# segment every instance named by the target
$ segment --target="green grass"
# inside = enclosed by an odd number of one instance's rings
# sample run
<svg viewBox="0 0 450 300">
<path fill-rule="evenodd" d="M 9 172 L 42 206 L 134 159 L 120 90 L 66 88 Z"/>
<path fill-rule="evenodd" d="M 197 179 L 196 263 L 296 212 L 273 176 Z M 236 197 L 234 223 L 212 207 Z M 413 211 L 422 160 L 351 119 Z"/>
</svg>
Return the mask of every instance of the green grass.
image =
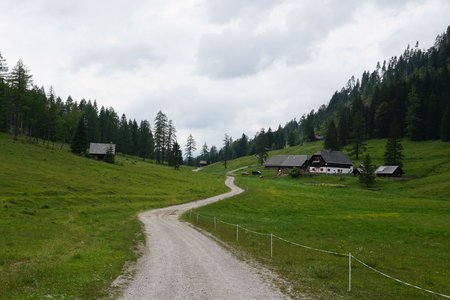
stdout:
<svg viewBox="0 0 450 300">
<path fill-rule="evenodd" d="M 361 187 L 354 177 L 318 176 L 304 176 L 298 179 L 275 177 L 276 171 L 263 171 L 264 179 L 253 176 L 236 175 L 237 183 L 247 192 L 232 199 L 200 208 L 194 211 L 209 217 L 215 216 L 227 222 L 237 224 L 252 230 L 274 234 L 294 242 L 338 252 L 350 253 L 379 270 L 406 281 L 440 293 L 450 294 L 450 143 L 436 142 L 416 142 L 404 141 L 405 165 L 404 169 L 410 178 L 403 180 L 377 180 L 375 190 L 368 190 Z M 219 222 L 216 231 L 211 218 L 200 217 L 198 225 L 260 261 L 288 281 L 295 295 L 308 294 L 314 297 L 335 298 L 392 299 L 431 299 L 431 295 L 403 285 L 374 273 L 353 261 L 353 288 L 351 293 L 347 292 L 348 259 L 296 247 L 275 239 L 273 246 L 274 255 L 271 260 L 269 237 L 249 234 L 242 230 L 236 243 L 236 228 Z M 368 150 L 376 164 L 382 163 L 385 140 L 373 140 L 368 142 Z M 323 146 L 317 142 L 286 149 L 277 153 L 302 153 L 311 154 Z M 259 169 L 255 157 L 246 157 L 229 162 L 230 169 L 251 164 L 250 169 Z M 204 169 L 205 173 L 218 174 L 224 170 L 223 165 L 217 164 Z M 189 219 L 187 214 L 183 217 L 196 225 L 196 218 Z"/>
<path fill-rule="evenodd" d="M 140 161 L 136 158 L 117 156 L 117 164 L 112 165 L 73 155 L 67 151 L 51 150 L 39 145 L 29 144 L 24 141 L 14 143 L 9 136 L 0 133 L 0 299 L 39 299 L 49 297 L 75 299 L 94 299 L 107 296 L 110 283 L 120 274 L 126 261 L 134 261 L 137 257 L 136 246 L 144 240 L 141 225 L 136 216 L 139 211 L 200 199 L 226 191 L 223 181 L 223 175 L 213 176 L 209 174 L 192 172 L 190 168 L 181 168 L 180 172 L 168 167 Z"/>
</svg>

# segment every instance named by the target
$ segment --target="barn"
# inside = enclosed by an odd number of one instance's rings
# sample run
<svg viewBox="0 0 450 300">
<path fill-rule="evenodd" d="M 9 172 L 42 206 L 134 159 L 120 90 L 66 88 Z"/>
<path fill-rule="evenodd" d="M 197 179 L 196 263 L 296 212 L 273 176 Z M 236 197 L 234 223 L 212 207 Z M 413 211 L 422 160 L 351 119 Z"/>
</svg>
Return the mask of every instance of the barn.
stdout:
<svg viewBox="0 0 450 300">
<path fill-rule="evenodd" d="M 270 158 L 265 162 L 264 167 L 267 169 L 274 169 L 279 170 L 288 169 L 292 169 L 295 167 L 305 170 L 307 167 L 308 158 L 307 155 L 275 155 Z"/>
<path fill-rule="evenodd" d="M 353 164 L 351 160 L 343 153 L 339 151 L 329 150 L 323 149 L 312 156 L 309 160 L 309 164 L 308 171 L 311 173 L 336 174 L 347 174 L 352 173 L 353 169 Z"/>
<path fill-rule="evenodd" d="M 378 167 L 375 171 L 376 176 L 381 177 L 401 177 L 404 173 L 404 172 L 400 166 L 393 165 L 395 166 L 382 166 Z"/>
<path fill-rule="evenodd" d="M 109 149 L 111 149 L 113 155 L 115 155 L 116 145 L 111 143 L 90 143 L 89 152 L 89 156 L 95 159 L 100 160 L 104 160 L 105 156 Z"/>
</svg>

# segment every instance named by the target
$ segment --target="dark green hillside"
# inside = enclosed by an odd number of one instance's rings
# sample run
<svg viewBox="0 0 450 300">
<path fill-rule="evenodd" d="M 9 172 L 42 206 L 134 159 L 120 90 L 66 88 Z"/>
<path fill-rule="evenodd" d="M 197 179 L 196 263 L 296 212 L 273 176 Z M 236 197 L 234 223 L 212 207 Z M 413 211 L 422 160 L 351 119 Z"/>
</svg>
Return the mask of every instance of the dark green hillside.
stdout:
<svg viewBox="0 0 450 300">
<path fill-rule="evenodd" d="M 260 232 L 271 233 L 297 243 L 343 253 L 350 253 L 379 270 L 403 280 L 440 293 L 449 294 L 450 288 L 450 184 L 450 143 L 437 141 L 421 142 L 403 141 L 405 158 L 404 163 L 406 177 L 401 180 L 377 179 L 374 190 L 364 189 L 353 176 L 301 176 L 297 180 L 290 177 L 277 178 L 276 171 L 263 171 L 264 179 L 254 176 L 243 176 L 236 174 L 237 183 L 247 192 L 229 200 L 198 209 L 194 211 L 209 217 L 215 216 L 225 221 Z M 353 287 L 351 293 L 347 293 L 348 259 L 296 247 L 275 239 L 273 246 L 273 258 L 270 259 L 270 237 L 262 237 L 241 231 L 236 243 L 236 227 L 220 223 L 215 231 L 211 218 L 201 217 L 198 225 L 216 235 L 221 239 L 242 250 L 275 271 L 288 281 L 287 288 L 292 284 L 295 295 L 304 294 L 325 298 L 388 299 L 441 299 L 430 294 L 397 283 L 367 269 L 353 261 Z M 382 164 L 385 140 L 370 140 L 366 146 L 376 165 Z M 315 142 L 270 153 L 311 154 L 322 147 L 323 142 Z M 249 170 L 261 169 L 253 155 L 229 161 L 230 169 L 250 165 Z M 224 171 L 223 165 L 217 164 L 205 168 L 204 172 L 218 174 Z M 190 222 L 197 224 L 195 217 Z"/>
<path fill-rule="evenodd" d="M 187 168 L 176 171 L 171 168 L 131 158 L 117 157 L 118 164 L 112 165 L 76 156 L 65 151 L 54 150 L 20 141 L 14 143 L 9 135 L 0 134 L 0 299 L 46 298 L 93 299 L 105 296 L 110 283 L 119 275 L 125 262 L 136 258 L 135 246 L 143 241 L 141 226 L 136 217 L 138 211 L 199 199 L 225 191 L 223 176 L 212 176 L 202 173 L 196 173 Z"/>
</svg>

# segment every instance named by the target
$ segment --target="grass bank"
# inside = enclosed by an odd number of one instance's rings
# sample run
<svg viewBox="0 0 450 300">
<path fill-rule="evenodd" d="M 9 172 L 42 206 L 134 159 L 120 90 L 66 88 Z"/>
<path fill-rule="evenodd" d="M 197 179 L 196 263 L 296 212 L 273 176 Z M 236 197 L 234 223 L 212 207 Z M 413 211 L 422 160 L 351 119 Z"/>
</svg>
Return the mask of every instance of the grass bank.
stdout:
<svg viewBox="0 0 450 300">
<path fill-rule="evenodd" d="M 117 156 L 117 164 L 112 165 L 73 155 L 66 151 L 54 150 L 21 141 L 14 143 L 9 136 L 0 133 L 0 299 L 76 298 L 81 299 L 95 299 L 107 296 L 109 284 L 121 273 L 124 262 L 136 260 L 135 246 L 144 240 L 141 225 L 136 216 L 139 211 L 181 203 L 221 193 L 227 190 L 223 183 L 223 175 L 214 176 L 199 172 L 192 172 L 190 168 L 182 168 L 178 171 L 134 158 Z"/>
<path fill-rule="evenodd" d="M 409 299 L 429 299 L 435 296 L 403 285 L 381 276 L 354 262 L 352 293 L 347 292 L 348 277 L 348 259 L 297 247 L 277 239 L 273 240 L 273 258 L 270 258 L 270 237 L 256 235 L 240 230 L 238 241 L 236 241 L 236 227 L 218 222 L 215 230 L 213 216 L 258 232 L 271 233 L 297 243 L 342 253 L 351 253 L 371 266 L 398 278 L 434 291 L 446 294 L 450 293 L 450 188 L 450 143 L 428 142 L 418 143 L 405 141 L 405 172 L 411 177 L 407 180 L 377 180 L 375 191 L 360 188 L 356 178 L 328 176 L 302 177 L 298 179 L 275 177 L 275 172 L 263 171 L 264 178 L 236 175 L 237 183 L 247 192 L 232 199 L 194 210 L 207 217 L 200 217 L 198 225 L 195 218 L 184 217 L 191 222 L 207 230 L 259 260 L 287 280 L 286 289 L 291 288 L 295 295 L 307 294 L 316 297 L 332 298 Z M 368 150 L 376 163 L 381 164 L 385 140 L 369 141 Z M 287 149 L 278 152 L 311 154 L 322 147 L 320 143 L 312 143 L 304 146 Z M 247 157 L 230 162 L 230 168 L 253 164 L 252 169 L 257 169 L 255 158 Z M 212 174 L 223 172 L 223 166 L 215 165 L 203 170 Z"/>
</svg>

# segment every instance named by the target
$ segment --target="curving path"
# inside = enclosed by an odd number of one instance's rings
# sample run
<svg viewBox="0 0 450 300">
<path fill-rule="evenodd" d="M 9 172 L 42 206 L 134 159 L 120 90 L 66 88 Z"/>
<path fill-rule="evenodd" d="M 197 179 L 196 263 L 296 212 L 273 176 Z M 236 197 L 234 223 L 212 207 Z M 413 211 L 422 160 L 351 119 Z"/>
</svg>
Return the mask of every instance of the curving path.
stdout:
<svg viewBox="0 0 450 300">
<path fill-rule="evenodd" d="M 207 199 L 145 212 L 139 215 L 140 220 L 145 224 L 147 243 L 143 256 L 138 260 L 138 271 L 135 277 L 125 290 L 123 294 L 123 299 L 280 299 L 286 297 L 258 274 L 260 271 L 239 260 L 220 246 L 214 241 L 178 219 L 181 214 L 190 209 L 225 199 L 244 192 L 234 184 L 234 177 L 228 176 L 225 183 L 231 190 L 230 192 Z"/>
</svg>

